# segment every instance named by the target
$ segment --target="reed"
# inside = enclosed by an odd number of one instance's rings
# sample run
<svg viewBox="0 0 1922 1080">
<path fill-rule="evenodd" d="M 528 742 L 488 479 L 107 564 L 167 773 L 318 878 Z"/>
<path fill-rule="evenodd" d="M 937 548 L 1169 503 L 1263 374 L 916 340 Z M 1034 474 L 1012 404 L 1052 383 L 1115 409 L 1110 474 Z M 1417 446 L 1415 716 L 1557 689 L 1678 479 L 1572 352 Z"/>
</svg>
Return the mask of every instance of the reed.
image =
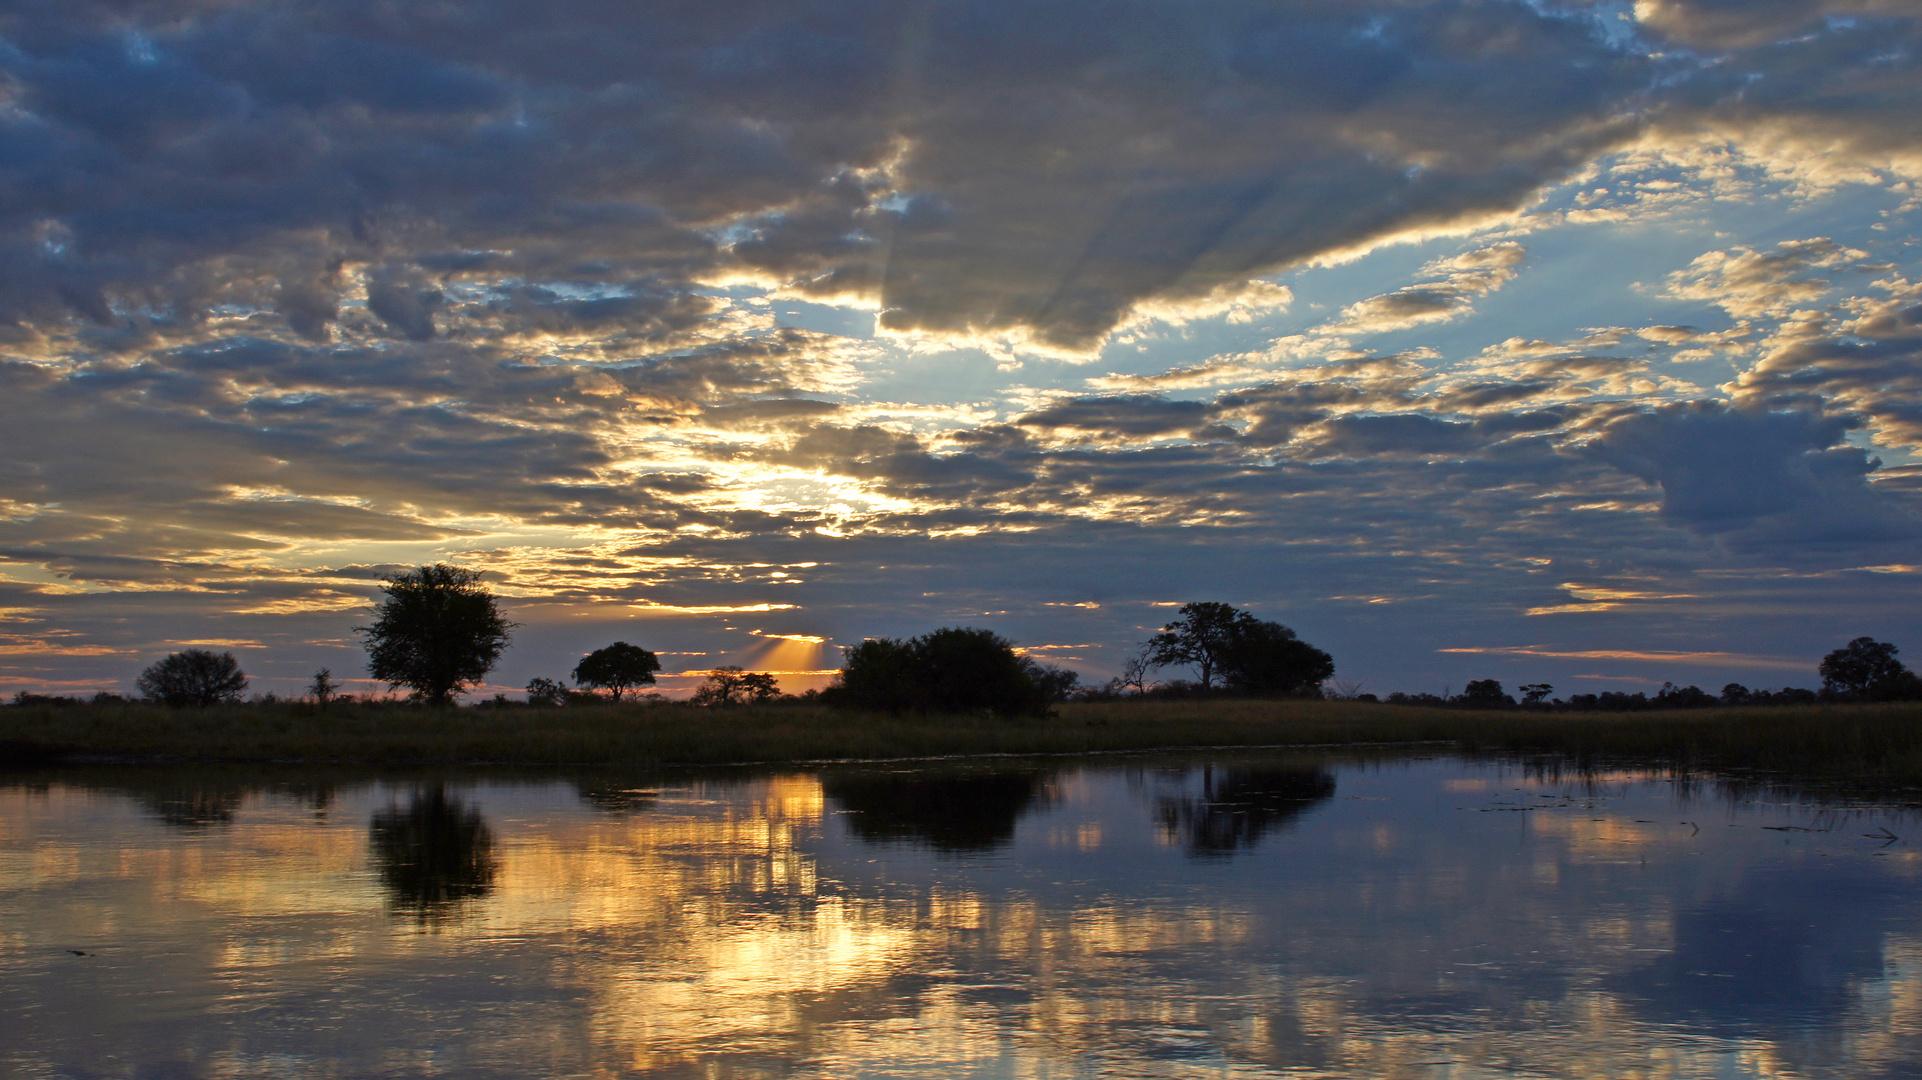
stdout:
<svg viewBox="0 0 1922 1080">
<path fill-rule="evenodd" d="M 1922 704 L 1826 705 L 1630 713 L 1481 712 L 1334 701 L 1126 701 L 1066 704 L 1047 719 L 999 719 L 983 716 L 890 716 L 803 705 L 702 709 L 676 705 L 579 705 L 555 709 L 495 708 L 431 709 L 392 705 L 247 704 L 203 709 L 171 709 L 141 705 L 0 707 L 0 762 L 326 762 L 382 765 L 479 763 L 620 765 L 705 764 L 904 758 L 983 754 L 1055 754 L 1171 748 L 1299 745 L 1426 744 L 1473 754 L 1554 753 L 1582 762 L 1649 761 L 1705 770 L 1744 769 L 1922 784 Z"/>
</svg>

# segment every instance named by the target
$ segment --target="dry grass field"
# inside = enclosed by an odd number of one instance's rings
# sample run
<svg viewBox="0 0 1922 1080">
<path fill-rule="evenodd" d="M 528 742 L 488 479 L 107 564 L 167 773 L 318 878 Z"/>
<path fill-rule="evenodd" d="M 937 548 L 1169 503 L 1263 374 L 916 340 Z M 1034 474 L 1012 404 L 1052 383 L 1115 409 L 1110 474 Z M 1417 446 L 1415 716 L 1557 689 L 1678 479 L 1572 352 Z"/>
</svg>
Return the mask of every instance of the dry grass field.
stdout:
<svg viewBox="0 0 1922 1080">
<path fill-rule="evenodd" d="M 0 707 L 0 765 L 70 762 L 291 762 L 378 765 L 452 764 L 661 765 L 917 758 L 993 754 L 1026 755 L 1205 747 L 1409 745 L 1476 754 L 1551 753 L 1580 766 L 1635 761 L 1710 771 L 1754 770 L 1805 777 L 1922 786 L 1922 704 L 1830 705 L 1625 713 L 1484 712 L 1333 701 L 1126 701 L 1066 704 L 1052 718 L 1008 719 L 966 715 L 890 716 L 803 705 L 704 709 L 675 705 L 585 705 L 546 709 L 511 707 L 432 709 L 395 705 L 248 704 L 204 709 L 170 709 L 141 705 Z"/>
</svg>

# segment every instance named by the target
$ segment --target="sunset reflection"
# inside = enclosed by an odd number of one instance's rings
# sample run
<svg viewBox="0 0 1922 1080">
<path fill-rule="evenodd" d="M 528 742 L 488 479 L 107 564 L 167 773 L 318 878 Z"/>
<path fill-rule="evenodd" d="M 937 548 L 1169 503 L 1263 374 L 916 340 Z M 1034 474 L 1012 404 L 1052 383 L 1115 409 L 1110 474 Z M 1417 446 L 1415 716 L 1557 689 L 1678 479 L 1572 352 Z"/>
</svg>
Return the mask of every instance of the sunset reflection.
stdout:
<svg viewBox="0 0 1922 1080">
<path fill-rule="evenodd" d="M 155 811 L 155 795 L 107 774 L 0 788 L 0 1070 L 13 1075 L 143 1075 L 1058 1076 L 1693 1077 L 1906 1075 L 1922 1065 L 1922 863 L 1862 838 L 1899 813 L 1720 799 L 1631 774 L 1584 787 L 1453 760 L 1370 764 L 1247 756 L 1239 762 L 956 770 L 852 768 L 803 773 L 259 784 L 172 782 L 169 804 L 225 806 L 219 824 L 187 824 Z"/>
</svg>

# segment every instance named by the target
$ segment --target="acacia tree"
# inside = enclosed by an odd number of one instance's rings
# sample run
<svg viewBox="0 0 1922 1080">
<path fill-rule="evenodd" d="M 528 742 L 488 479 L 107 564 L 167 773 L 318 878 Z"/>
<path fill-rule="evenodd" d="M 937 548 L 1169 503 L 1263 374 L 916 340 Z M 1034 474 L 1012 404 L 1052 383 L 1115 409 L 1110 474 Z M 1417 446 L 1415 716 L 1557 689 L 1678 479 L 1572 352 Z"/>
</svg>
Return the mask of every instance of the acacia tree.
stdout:
<svg viewBox="0 0 1922 1080">
<path fill-rule="evenodd" d="M 1168 624 L 1145 644 L 1147 660 L 1156 667 L 1180 664 L 1194 666 L 1204 693 L 1213 689 L 1217 675 L 1234 691 L 1254 696 L 1276 696 L 1316 691 L 1334 672 L 1333 660 L 1327 653 L 1299 639 L 1294 630 L 1277 623 L 1261 620 L 1226 603 L 1194 602 L 1180 608 L 1181 618 Z"/>
<path fill-rule="evenodd" d="M 617 703 L 624 691 L 635 686 L 655 684 L 655 673 L 662 669 L 655 654 L 648 650 L 619 641 L 587 654 L 573 670 L 575 683 L 583 687 L 606 688 L 611 690 Z"/>
<path fill-rule="evenodd" d="M 1155 666 L 1190 665 L 1196 669 L 1203 693 L 1212 689 L 1214 676 L 1225 660 L 1236 641 L 1239 622 L 1253 622 L 1253 617 L 1223 602 L 1194 602 L 1183 605 L 1180 611 L 1181 618 L 1168 624 L 1146 643 L 1148 661 Z"/>
<path fill-rule="evenodd" d="M 726 706 L 745 703 L 761 704 L 772 700 L 779 695 L 778 682 L 773 674 L 764 672 L 747 672 L 738 666 L 723 666 L 710 672 L 707 680 L 693 695 L 692 700 L 695 704 L 709 706 Z"/>
<path fill-rule="evenodd" d="M 231 652 L 217 654 L 205 649 L 191 648 L 170 655 L 147 668 L 137 679 L 136 686 L 143 696 L 151 701 L 170 706 L 206 706 L 237 701 L 249 683 Z"/>
<path fill-rule="evenodd" d="M 419 698 L 434 706 L 450 704 L 454 696 L 485 677 L 511 639 L 512 624 L 502 616 L 491 593 L 478 583 L 483 572 L 439 563 L 387 577 L 381 587 L 388 597 L 377 606 L 374 624 L 354 629 L 364 637 L 372 677 L 389 683 L 391 690 L 406 686 Z"/>
</svg>

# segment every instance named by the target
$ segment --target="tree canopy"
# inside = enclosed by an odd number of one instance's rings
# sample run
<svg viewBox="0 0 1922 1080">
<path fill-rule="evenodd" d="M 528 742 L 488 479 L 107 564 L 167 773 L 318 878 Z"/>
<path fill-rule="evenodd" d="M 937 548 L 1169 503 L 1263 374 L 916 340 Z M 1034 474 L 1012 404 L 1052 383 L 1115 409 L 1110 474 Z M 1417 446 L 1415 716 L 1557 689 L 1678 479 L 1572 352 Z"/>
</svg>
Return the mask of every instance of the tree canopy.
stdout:
<svg viewBox="0 0 1922 1080">
<path fill-rule="evenodd" d="M 248 680 L 231 652 L 217 654 L 205 649 L 191 648 L 170 655 L 145 669 L 135 682 L 138 689 L 147 700 L 170 706 L 206 706 L 237 701 L 248 685 Z"/>
<path fill-rule="evenodd" d="M 936 630 L 910 639 L 871 639 L 844 649 L 844 665 L 837 683 L 824 695 L 830 700 L 865 708 L 921 712 L 986 711 L 1005 716 L 1044 713 L 1052 702 L 1060 699 L 1075 682 L 1074 673 L 1048 667 L 1015 653 L 1012 642 L 986 629 L 954 627 Z"/>
<path fill-rule="evenodd" d="M 694 704 L 708 706 L 727 706 L 750 703 L 760 704 L 770 701 L 779 696 L 778 682 L 773 674 L 764 672 L 747 672 L 738 666 L 723 666 L 710 672 L 706 682 L 691 696 Z"/>
<path fill-rule="evenodd" d="M 502 616 L 491 593 L 479 583 L 482 572 L 442 563 L 403 572 L 387 579 L 382 586 L 387 598 L 378 605 L 374 624 L 354 629 L 365 638 L 371 675 L 395 688 L 408 687 L 419 698 L 436 705 L 451 703 L 453 697 L 484 678 L 511 640 L 512 624 Z"/>
<path fill-rule="evenodd" d="M 655 684 L 655 672 L 661 671 L 661 665 L 656 655 L 649 650 L 618 641 L 610 645 L 587 654 L 573 670 L 575 684 L 585 687 L 610 689 L 618 703 L 624 691 L 637 686 Z"/>
<path fill-rule="evenodd" d="M 1818 670 L 1824 681 L 1824 692 L 1832 696 L 1878 700 L 1894 700 L 1922 696 L 1922 682 L 1896 658 L 1899 651 L 1895 645 L 1862 636 L 1831 652 L 1820 663 Z"/>
<path fill-rule="evenodd" d="M 1212 690 L 1217 676 L 1233 692 L 1251 696 L 1284 696 L 1318 689 L 1334 672 L 1333 660 L 1327 653 L 1299 639 L 1294 630 L 1280 624 L 1259 619 L 1228 604 L 1216 602 L 1194 602 L 1180 608 L 1180 618 L 1166 626 L 1145 644 L 1147 660 L 1155 666 L 1190 665 L 1196 670 L 1203 693 Z"/>
</svg>

